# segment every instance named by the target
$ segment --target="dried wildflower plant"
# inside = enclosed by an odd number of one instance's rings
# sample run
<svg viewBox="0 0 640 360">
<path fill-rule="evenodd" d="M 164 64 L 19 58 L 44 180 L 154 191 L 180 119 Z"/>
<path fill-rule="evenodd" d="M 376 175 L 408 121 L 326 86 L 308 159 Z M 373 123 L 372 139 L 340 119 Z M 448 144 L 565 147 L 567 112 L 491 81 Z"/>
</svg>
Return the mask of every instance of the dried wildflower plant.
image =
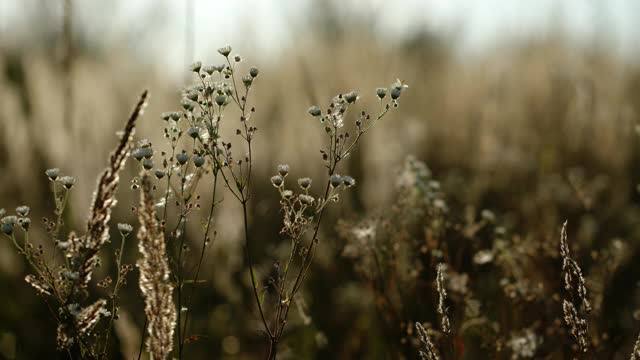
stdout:
<svg viewBox="0 0 640 360">
<path fill-rule="evenodd" d="M 108 165 L 99 177 L 89 212 L 89 216 L 84 234 L 80 236 L 73 231 L 69 232 L 66 240 L 62 240 L 64 227 L 63 215 L 71 191 L 76 181 L 73 177 L 63 175 L 59 169 L 50 169 L 45 172 L 52 184 L 55 204 L 55 220 L 44 219 L 45 227 L 63 258 L 63 264 L 56 264 L 56 256 L 52 262 L 45 258 L 43 245 L 35 246 L 29 239 L 30 220 L 28 207 L 22 206 L 16 209 L 16 215 L 2 218 L 2 230 L 12 241 L 18 252 L 22 254 L 36 274 L 28 274 L 25 279 L 47 303 L 58 324 L 57 333 L 58 348 L 68 352 L 69 356 L 87 358 L 108 358 L 107 349 L 114 319 L 117 314 L 117 293 L 131 267 L 118 265 L 117 281 L 108 299 L 90 300 L 89 288 L 93 272 L 100 263 L 99 252 L 109 240 L 109 223 L 112 210 L 116 203 L 115 193 L 119 182 L 119 175 L 129 154 L 137 120 L 142 114 L 147 101 L 148 93 L 144 91 L 126 123 L 116 147 L 111 154 Z M 109 323 L 102 329 L 96 328 L 102 318 L 110 318 Z M 97 285 L 108 288 L 112 281 L 102 280 Z M 16 228 L 22 228 L 22 242 L 18 238 Z"/>
<path fill-rule="evenodd" d="M 326 135 L 326 145 L 320 151 L 327 173 L 327 178 L 323 183 L 324 189 L 320 196 L 312 195 L 311 189 L 312 179 L 305 177 L 297 179 L 297 189 L 287 187 L 286 180 L 290 170 L 288 165 L 282 164 L 277 167 L 277 174 L 269 179 L 280 195 L 280 203 L 283 216 L 283 224 L 280 233 L 282 237 L 290 241 L 290 249 L 282 271 L 269 281 L 277 286 L 278 303 L 273 310 L 273 325 L 265 324 L 265 329 L 270 339 L 269 359 L 275 359 L 278 345 L 285 330 L 290 309 L 306 278 L 319 242 L 318 236 L 323 217 L 328 204 L 339 201 L 340 194 L 357 183 L 353 177 L 338 174 L 338 165 L 353 152 L 364 134 L 372 128 L 392 109 L 398 107 L 398 100 L 407 85 L 398 80 L 391 85 L 390 96 L 387 96 L 388 89 L 377 88 L 376 95 L 380 102 L 380 109 L 375 116 L 364 110 L 357 114 L 353 120 L 355 131 L 353 137 L 345 128 L 345 122 L 348 118 L 350 109 L 359 99 L 358 93 L 353 91 L 335 96 L 324 111 L 319 107 L 314 105 L 308 109 L 308 114 L 319 121 Z M 257 302 L 262 303 L 266 289 L 263 289 Z M 305 240 L 305 236 L 310 231 L 310 239 Z"/>
<path fill-rule="evenodd" d="M 224 58 L 221 65 L 202 65 L 199 61 L 190 67 L 197 82 L 184 90 L 179 110 L 161 114 L 167 147 L 161 148 L 144 139 L 132 146 L 135 122 L 146 103 L 148 93 L 144 93 L 122 132 L 121 140 L 111 155 L 109 165 L 99 178 L 84 236 L 70 231 L 66 240 L 60 240 L 65 229 L 63 214 L 76 179 L 65 175 L 58 169 L 50 169 L 45 173 L 52 182 L 56 209 L 54 220 L 45 220 L 45 224 L 65 262 L 58 271 L 44 261 L 42 248 L 34 249 L 28 238 L 29 208 L 17 208 L 16 215 L 2 217 L 0 228 L 28 260 L 38 275 L 27 275 L 26 280 L 39 294 L 57 300 L 60 310 L 55 314 L 58 324 L 58 346 L 71 354 L 91 358 L 108 358 L 109 336 L 118 317 L 118 292 L 126 282 L 126 275 L 133 267 L 122 262 L 126 239 L 134 230 L 129 224 L 118 224 L 121 240 L 114 252 L 115 274 L 99 281 L 96 286 L 108 292 L 108 299 L 93 299 L 89 286 L 94 270 L 100 263 L 99 251 L 109 240 L 109 223 L 120 172 L 128 156 L 138 160 L 142 175 L 132 180 L 132 189 L 141 188 L 140 206 L 136 210 L 139 219 L 138 244 L 142 257 L 138 264 L 140 272 L 140 288 L 145 301 L 144 343 L 152 358 L 183 357 L 185 345 L 191 341 L 189 325 L 192 303 L 207 247 L 215 237 L 214 217 L 222 185 L 242 207 L 246 261 L 254 299 L 270 346 L 266 358 L 275 359 L 293 303 L 304 314 L 302 299 L 296 300 L 310 269 L 319 241 L 319 232 L 327 205 L 340 201 L 341 194 L 357 184 L 353 177 L 339 174 L 340 165 L 356 148 L 363 136 L 394 108 L 398 107 L 398 100 L 407 86 L 398 80 L 388 89 L 379 87 L 374 94 L 381 105 L 374 115 L 363 109 L 351 117 L 349 110 L 356 106 L 359 95 L 354 91 L 336 95 L 325 109 L 313 105 L 307 112 L 322 125 L 326 143 L 320 154 L 327 173 L 320 194 L 312 190 L 313 179 L 300 177 L 292 188 L 288 183 L 289 167 L 281 164 L 271 182 L 279 192 L 283 220 L 280 236 L 290 242 L 290 251 L 282 269 L 271 274 L 267 283 L 274 287 L 278 301 L 268 306 L 264 301 L 266 288 L 255 272 L 256 263 L 251 256 L 252 236 L 249 231 L 248 208 L 253 180 L 253 143 L 257 128 L 253 124 L 254 109 L 247 101 L 260 70 L 252 66 L 243 76 L 239 72 L 241 56 L 230 56 L 232 47 L 226 46 L 217 51 Z M 210 207 L 200 219 L 202 234 L 186 236 L 189 226 L 201 209 L 201 192 L 208 192 Z M 193 247 L 191 240 L 199 237 L 201 241 L 197 246 L 199 256 L 189 257 Z M 224 138 L 224 127 L 235 127 L 235 137 Z M 20 243 L 16 236 L 16 227 L 24 228 L 24 240 Z M 102 317 L 108 319 L 100 334 L 96 329 Z M 237 115 L 238 121 L 226 120 Z"/>
<path fill-rule="evenodd" d="M 194 63 L 189 70 L 194 74 L 195 84 L 184 89 L 179 111 L 166 112 L 161 115 L 164 125 L 164 136 L 168 144 L 167 150 L 158 150 L 149 142 L 143 139 L 132 153 L 133 157 L 140 162 L 146 181 L 155 181 L 151 189 L 163 192 L 155 206 L 159 209 L 159 225 L 166 239 L 168 261 L 171 268 L 171 280 L 175 288 L 177 357 L 182 358 L 185 344 L 189 342 L 189 323 L 195 287 L 199 284 L 206 249 L 217 233 L 213 229 L 214 211 L 220 203 L 220 186 L 224 186 L 242 206 L 247 244 L 247 258 L 249 244 L 247 204 L 250 198 L 253 158 L 253 139 L 258 129 L 251 124 L 255 108 L 249 106 L 248 100 L 253 84 L 260 71 L 252 66 L 244 76 L 239 74 L 240 56 L 230 56 L 231 46 L 225 46 L 217 51 L 222 57 L 221 65 L 204 65 L 200 62 Z M 195 262 L 191 264 L 188 256 L 193 246 L 187 240 L 188 223 L 195 221 L 201 207 L 201 191 L 209 192 L 210 206 L 200 221 L 202 232 Z M 223 127 L 235 127 L 235 137 L 223 138 Z M 255 297 L 258 299 L 257 284 L 252 276 Z M 238 121 L 226 120 L 237 113 Z M 139 179 L 134 179 L 133 188 L 139 187 Z M 185 284 L 192 284 L 191 291 L 187 293 Z M 253 275 L 252 261 L 248 261 Z M 200 189 L 206 180 L 205 190 Z"/>
<path fill-rule="evenodd" d="M 310 178 L 298 178 L 299 192 L 286 188 L 285 179 L 290 171 L 287 165 L 281 165 L 271 181 L 280 193 L 280 203 L 284 217 L 281 235 L 291 241 L 291 251 L 283 271 L 268 282 L 277 285 L 278 300 L 276 308 L 268 312 L 263 301 L 266 291 L 255 272 L 256 262 L 251 258 L 252 236 L 249 232 L 248 207 L 253 179 L 253 143 L 257 128 L 253 124 L 254 107 L 249 107 L 248 98 L 260 70 L 252 66 L 244 76 L 239 74 L 240 56 L 231 57 L 231 46 L 226 46 L 217 50 L 223 59 L 222 65 L 204 65 L 200 62 L 194 63 L 190 69 L 196 77 L 196 83 L 184 90 L 180 110 L 161 114 L 166 125 L 163 133 L 170 147 L 165 151 L 157 151 L 149 141 L 142 141 L 132 154 L 149 178 L 153 177 L 158 184 L 153 186 L 164 194 L 156 206 L 161 207 L 160 224 L 170 248 L 167 252 L 176 291 L 177 323 L 176 329 L 178 357 L 182 356 L 187 337 L 192 292 L 186 297 L 184 293 L 184 283 L 196 284 L 206 247 L 211 239 L 211 227 L 220 181 L 241 206 L 245 241 L 244 249 L 253 294 L 264 329 L 270 341 L 269 358 L 275 358 L 278 344 L 283 333 L 290 308 L 303 283 L 312 261 L 322 217 L 327 204 L 338 201 L 340 193 L 355 185 L 355 180 L 349 176 L 338 175 L 336 171 L 340 162 L 350 155 L 363 135 L 368 131 L 393 108 L 398 106 L 398 99 L 406 85 L 399 81 L 395 82 L 389 90 L 379 88 L 376 93 L 382 108 L 374 117 L 363 111 L 353 120 L 356 132 L 353 137 L 344 128 L 349 109 L 358 100 L 358 93 L 352 92 L 336 96 L 325 111 L 316 106 L 309 109 L 309 114 L 321 123 L 327 136 L 327 147 L 321 151 L 328 172 L 324 192 L 319 196 L 312 195 Z M 200 209 L 199 185 L 208 173 L 212 178 L 211 186 L 205 190 L 211 192 L 211 205 L 204 223 L 200 255 L 195 264 L 188 265 L 186 254 L 191 247 L 186 241 L 187 224 L 193 213 Z M 235 138 L 223 138 L 223 127 L 235 127 Z M 303 238 L 310 230 L 314 233 L 305 245 Z M 238 122 L 231 122 L 224 117 L 238 115 Z M 293 281 L 287 277 L 295 271 Z M 177 215 L 177 220 L 172 222 L 172 214 Z M 135 180 L 134 187 L 139 186 L 139 180 Z"/>
</svg>

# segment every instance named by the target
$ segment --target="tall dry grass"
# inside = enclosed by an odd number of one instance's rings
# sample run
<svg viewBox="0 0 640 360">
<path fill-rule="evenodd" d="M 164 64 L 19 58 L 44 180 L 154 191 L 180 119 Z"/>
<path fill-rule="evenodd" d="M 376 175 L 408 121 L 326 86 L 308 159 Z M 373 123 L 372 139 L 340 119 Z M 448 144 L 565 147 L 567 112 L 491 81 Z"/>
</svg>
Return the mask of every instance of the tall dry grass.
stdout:
<svg viewBox="0 0 640 360">
<path fill-rule="evenodd" d="M 581 266 L 594 310 L 589 329 L 602 357 L 630 353 L 637 327 L 633 314 L 638 305 L 629 293 L 636 268 L 629 258 L 637 252 L 638 222 L 635 122 L 637 117 L 640 71 L 635 63 L 613 57 L 601 49 L 579 49 L 553 38 L 525 44 L 498 46 L 495 53 L 464 60 L 451 52 L 435 53 L 420 39 L 408 46 L 383 44 L 359 32 L 335 42 L 315 44 L 290 50 L 270 66 L 261 66 L 260 96 L 254 100 L 261 111 L 261 135 L 254 148 L 263 160 L 253 168 L 257 178 L 268 179 L 278 159 L 284 159 L 299 173 L 315 178 L 323 174 L 305 159 L 315 155 L 322 139 L 303 116 L 307 107 L 356 83 L 363 91 L 397 76 L 411 83 L 411 91 L 386 131 L 373 132 L 346 164 L 350 174 L 362 179 L 344 207 L 328 220 L 359 218 L 367 213 L 389 212 L 396 200 L 394 188 L 407 153 L 425 161 L 440 181 L 439 197 L 446 200 L 450 215 L 443 220 L 419 218 L 408 228 L 392 224 L 407 239 L 419 239 L 427 249 L 460 246 L 460 257 L 451 268 L 454 278 L 477 271 L 480 276 L 476 280 L 478 300 L 448 289 L 452 306 L 451 324 L 458 327 L 470 300 L 493 301 L 487 292 L 504 294 L 497 298 L 520 312 L 555 310 L 548 320 L 563 321 L 562 304 L 552 295 L 542 303 L 536 284 L 561 282 L 557 250 L 558 229 L 566 217 L 572 225 L 572 256 Z M 0 132 L 0 201 L 5 209 L 29 202 L 37 209 L 48 183 L 32 175 L 58 163 L 81 179 L 91 178 L 102 169 L 94 156 L 107 152 L 114 140 L 107 136 L 118 128 L 110 119 L 125 117 L 125 104 L 137 88 L 147 84 L 155 96 L 146 112 L 154 119 L 175 102 L 178 85 L 166 80 L 162 70 L 139 66 L 120 56 L 97 61 L 79 54 L 73 67 L 74 115 L 69 128 L 62 117 L 62 93 L 56 88 L 62 76 L 45 54 L 29 53 L 0 57 L 0 121 L 7 130 Z M 342 358 L 384 358 L 396 345 L 408 354 L 417 349 L 417 338 L 406 334 L 416 321 L 437 323 L 437 303 L 431 293 L 414 298 L 388 290 L 399 287 L 416 265 L 426 277 L 406 288 L 423 290 L 422 281 L 432 286 L 436 269 L 423 268 L 431 262 L 412 262 L 394 277 L 388 275 L 385 293 L 391 299 L 369 298 L 369 287 L 381 287 L 377 277 L 365 285 L 352 260 L 341 256 L 345 246 L 330 226 L 319 230 L 329 241 L 317 250 L 308 286 L 300 294 L 306 300 L 289 323 L 282 354 Z M 207 285 L 200 287 L 191 307 L 204 314 L 192 320 L 193 340 L 187 345 L 195 356 L 210 354 L 251 358 L 258 353 L 241 344 L 260 344 L 256 314 L 234 312 L 252 302 L 251 286 L 243 271 L 242 224 L 236 215 L 241 205 L 225 202 L 212 226 L 221 230 L 214 245 L 206 249 L 202 278 Z M 277 199 L 267 181 L 255 184 L 255 197 L 267 198 L 248 207 L 249 231 L 277 234 L 279 214 L 268 205 Z M 507 350 L 532 333 L 550 340 L 565 330 L 560 326 L 546 328 L 536 322 L 514 317 L 510 334 L 496 336 Z M 14 300 L 2 298 L 8 303 L 1 332 L 15 334 L 22 351 L 38 353 L 34 345 L 47 341 L 30 338 L 20 324 L 21 311 Z M 1 280 L 22 299 L 31 296 L 20 291 L 24 266 L 3 241 L 0 257 Z M 269 235 L 259 239 L 262 250 L 255 254 L 258 274 L 267 274 L 272 260 L 288 251 Z M 93 186 L 80 180 L 70 200 L 70 209 L 85 209 Z M 118 192 L 122 207 L 114 211 L 114 219 L 131 219 L 128 207 L 137 204 L 135 197 L 126 187 Z M 161 142 L 157 121 L 146 121 L 138 129 L 154 144 Z M 496 267 L 477 267 L 471 260 L 479 250 L 491 250 Z M 388 304 L 401 304 L 398 312 L 422 317 L 403 319 L 375 310 Z M 561 358 L 547 339 L 537 355 Z M 480 213 L 490 208 L 499 224 L 485 224 Z M 70 224 L 81 224 L 85 219 L 83 212 L 72 212 L 66 220 Z M 484 349 L 471 334 L 466 354 Z M 507 317 L 491 306 L 483 310 L 487 318 Z M 489 275 L 509 280 L 502 286 L 492 288 Z M 134 311 L 135 332 L 139 334 L 145 320 Z M 436 345 L 444 341 L 431 329 L 426 330 Z M 123 306 L 141 309 L 141 302 L 124 300 Z M 125 178 L 136 176 L 134 169 L 124 169 Z M 99 268 L 95 276 L 102 279 L 106 270 Z M 493 228 L 502 227 L 507 232 L 496 235 Z M 186 242 L 197 246 L 199 240 L 189 237 Z M 34 227 L 32 238 L 42 237 Z M 35 300 L 25 306 L 39 308 Z M 201 225 L 194 222 L 190 234 Z"/>
</svg>

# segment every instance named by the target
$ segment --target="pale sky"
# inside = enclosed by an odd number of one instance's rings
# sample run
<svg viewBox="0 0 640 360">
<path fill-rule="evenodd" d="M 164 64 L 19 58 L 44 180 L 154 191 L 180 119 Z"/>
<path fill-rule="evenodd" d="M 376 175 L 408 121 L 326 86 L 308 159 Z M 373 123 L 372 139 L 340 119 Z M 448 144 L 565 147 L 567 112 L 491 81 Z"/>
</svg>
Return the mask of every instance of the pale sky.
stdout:
<svg viewBox="0 0 640 360">
<path fill-rule="evenodd" d="M 535 36 L 543 33 L 553 25 L 560 25 L 570 38 L 583 42 L 590 42 L 597 38 L 609 45 L 614 52 L 629 56 L 640 56 L 640 0 L 539 0 L 531 1 L 509 0 L 344 0 L 340 1 L 332 0 L 191 0 L 196 9 L 193 21 L 196 41 L 195 58 L 204 58 L 216 48 L 225 44 L 242 44 L 253 52 L 266 56 L 292 44 L 294 31 L 303 28 L 313 14 L 308 11 L 310 4 L 320 1 L 332 1 L 357 14 L 374 14 L 372 20 L 379 32 L 393 38 L 424 27 L 444 33 L 455 34 L 456 46 L 460 51 L 480 51 L 493 45 L 502 37 Z M 163 54 L 167 65 L 184 66 L 184 28 L 188 0 L 74 0 L 75 14 L 79 19 L 78 24 L 90 38 L 98 38 L 105 44 L 122 41 L 122 36 L 140 37 L 154 54 Z M 0 45 L 15 41 L 22 45 L 15 33 L 28 33 L 37 19 L 30 18 L 34 8 L 44 5 L 61 14 L 63 0 L 0 0 Z M 162 24 L 160 28 L 144 26 L 150 18 Z"/>
</svg>

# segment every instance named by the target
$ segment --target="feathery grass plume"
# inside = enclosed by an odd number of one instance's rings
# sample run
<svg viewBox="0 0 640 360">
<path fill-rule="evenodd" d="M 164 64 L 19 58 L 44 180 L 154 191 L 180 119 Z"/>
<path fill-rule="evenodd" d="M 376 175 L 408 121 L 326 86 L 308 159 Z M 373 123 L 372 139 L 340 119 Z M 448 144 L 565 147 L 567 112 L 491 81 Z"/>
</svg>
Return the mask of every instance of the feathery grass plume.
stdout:
<svg viewBox="0 0 640 360">
<path fill-rule="evenodd" d="M 446 267 L 445 263 L 440 263 L 437 267 L 436 285 L 439 297 L 437 310 L 439 315 L 441 316 L 441 328 L 442 332 L 448 335 L 451 331 L 450 326 L 450 322 L 445 304 L 447 293 L 444 284 L 444 274 Z"/>
<path fill-rule="evenodd" d="M 568 296 L 563 301 L 563 310 L 564 320 L 569 329 L 572 336 L 579 347 L 581 352 L 587 352 L 589 347 L 588 332 L 588 324 L 585 316 L 590 312 L 591 307 L 587 298 L 587 292 L 584 278 L 581 270 L 577 262 L 570 257 L 570 251 L 568 243 L 567 230 L 567 221 L 565 221 L 561 229 L 560 246 L 560 254 L 563 261 L 562 268 L 564 279 L 564 288 Z"/>
<path fill-rule="evenodd" d="M 431 340 L 426 331 L 420 322 L 416 322 L 415 327 L 419 335 L 422 346 L 422 350 L 419 351 L 420 360 L 440 360 L 438 354 L 434 345 Z"/>
<path fill-rule="evenodd" d="M 145 89 L 126 123 L 119 142 L 110 157 L 108 166 L 99 178 L 90 210 L 85 236 L 79 237 L 70 231 L 67 242 L 57 241 L 58 247 L 62 249 L 66 264 L 56 275 L 40 258 L 35 263 L 27 252 L 25 254 L 41 277 L 28 276 L 24 279 L 41 294 L 54 294 L 60 305 L 58 319 L 58 345 L 62 350 L 80 342 L 83 353 L 92 354 L 92 346 L 86 343 L 85 338 L 100 319 L 110 315 L 106 308 L 106 300 L 100 299 L 85 308 L 80 307 L 88 296 L 88 287 L 93 270 L 99 262 L 97 254 L 102 246 L 109 238 L 109 229 L 108 224 L 111 214 L 111 210 L 116 204 L 115 194 L 119 179 L 118 175 L 123 167 L 131 146 L 136 121 L 142 112 L 147 100 L 148 93 Z M 67 176 L 59 179 L 68 191 L 76 180 Z M 53 174 L 57 177 L 57 172 L 48 171 L 47 175 L 51 178 Z M 57 237 L 57 224 L 54 237 Z"/>
<path fill-rule="evenodd" d="M 170 280 L 170 273 L 165 246 L 164 235 L 160 229 L 156 216 L 153 197 L 151 193 L 151 182 L 148 175 L 144 174 L 141 180 L 141 201 L 138 213 L 140 227 L 138 232 L 139 250 L 143 257 L 138 263 L 140 274 L 139 285 L 145 300 L 145 314 L 148 322 L 147 331 L 146 349 L 150 354 L 152 359 L 166 359 L 173 348 L 173 336 L 177 315 L 175 306 L 172 300 L 173 292 L 173 286 Z"/>
<path fill-rule="evenodd" d="M 91 277 L 91 273 L 95 266 L 99 249 L 109 239 L 109 229 L 108 224 L 111 214 L 111 210 L 116 204 L 115 194 L 119 180 L 119 172 L 123 168 L 132 146 L 132 142 L 135 129 L 135 123 L 138 117 L 142 115 L 147 102 L 148 92 L 146 89 L 142 94 L 136 106 L 130 116 L 125 126 L 119 144 L 111 154 L 109 165 L 103 172 L 99 178 L 97 188 L 92 203 L 89 219 L 87 223 L 86 234 L 84 240 L 85 251 L 83 264 L 80 269 L 79 273 L 82 284 L 85 288 Z"/>
</svg>

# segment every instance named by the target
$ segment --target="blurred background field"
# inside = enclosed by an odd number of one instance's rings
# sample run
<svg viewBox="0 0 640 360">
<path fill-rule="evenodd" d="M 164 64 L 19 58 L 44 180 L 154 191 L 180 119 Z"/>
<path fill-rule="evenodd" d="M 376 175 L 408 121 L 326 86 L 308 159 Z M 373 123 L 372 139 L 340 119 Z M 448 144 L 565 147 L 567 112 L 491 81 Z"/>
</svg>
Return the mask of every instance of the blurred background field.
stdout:
<svg viewBox="0 0 640 360">
<path fill-rule="evenodd" d="M 362 274 L 362 258 L 348 252 L 349 238 L 337 225 L 396 214 L 403 189 L 397 185 L 408 155 L 426 164 L 439 184 L 447 206 L 445 242 L 449 240 L 448 252 L 461 254 L 452 271 L 472 277 L 451 306 L 470 297 L 487 300 L 485 316 L 502 327 L 492 342 L 505 348 L 497 355 L 486 349 L 476 335 L 459 332 L 466 345 L 458 358 L 563 358 L 554 338 L 563 312 L 556 296 L 561 290 L 557 245 L 561 223 L 568 218 L 572 250 L 583 269 L 597 309 L 590 318 L 593 338 L 605 358 L 628 358 L 640 326 L 639 262 L 634 261 L 640 249 L 638 114 L 640 110 L 639 5 L 633 1 L 504 2 L 494 1 L 245 1 L 211 2 L 201 0 L 125 2 L 72 1 L 70 43 L 65 34 L 64 1 L 0 0 L 0 207 L 10 210 L 21 204 L 30 204 L 34 220 L 49 215 L 53 208 L 45 168 L 57 167 L 79 179 L 71 198 L 70 227 L 81 228 L 97 177 L 135 100 L 144 87 L 152 96 L 136 136 L 162 144 L 161 112 L 177 109 L 190 62 L 217 63 L 215 49 L 228 43 L 245 59 L 242 65 L 260 67 L 254 100 L 259 131 L 252 222 L 253 231 L 264 235 L 253 250 L 266 274 L 279 250 L 278 195 L 267 181 L 279 163 L 289 163 L 296 176 L 322 177 L 323 169 L 319 154 L 322 130 L 305 112 L 310 105 L 327 105 L 333 94 L 358 89 L 364 106 L 377 106 L 373 90 L 400 78 L 410 85 L 398 110 L 374 129 L 344 170 L 359 181 L 349 200 L 332 210 L 323 232 L 323 242 L 303 294 L 304 304 L 291 320 L 280 357 L 284 359 L 385 359 L 415 356 L 415 335 L 404 331 L 409 321 L 436 322 L 432 290 L 415 285 L 416 294 L 401 295 L 402 315 L 391 319 L 381 312 L 372 281 Z M 251 296 L 243 260 L 237 207 L 230 203 L 215 220 L 218 236 L 205 257 L 206 284 L 198 288 L 192 332 L 200 338 L 188 345 L 188 358 L 259 359 L 263 344 Z M 0 358 L 48 358 L 55 346 L 55 326 L 45 306 L 23 280 L 28 268 L 4 237 L 0 245 Z M 122 358 L 135 358 L 143 319 L 136 275 L 132 273 L 124 298 L 124 316 L 119 320 L 118 341 Z M 425 255 L 405 264 L 414 282 L 435 276 L 429 239 L 432 222 L 408 217 L 406 228 L 411 244 L 423 242 Z M 130 210 L 138 196 L 128 185 L 138 168 L 130 163 L 124 176 L 113 222 L 136 222 Z M 518 352 L 509 341 L 526 328 L 540 336 L 533 356 Z M 500 228 L 516 265 L 498 261 L 494 232 Z M 496 264 L 480 267 L 471 259 L 480 248 L 492 248 Z M 490 309 L 505 306 L 523 314 L 506 321 Z M 524 283 L 544 284 L 544 289 L 513 291 L 501 279 L 516 288 Z M 133 263 L 138 254 L 133 240 L 124 258 Z"/>
</svg>

